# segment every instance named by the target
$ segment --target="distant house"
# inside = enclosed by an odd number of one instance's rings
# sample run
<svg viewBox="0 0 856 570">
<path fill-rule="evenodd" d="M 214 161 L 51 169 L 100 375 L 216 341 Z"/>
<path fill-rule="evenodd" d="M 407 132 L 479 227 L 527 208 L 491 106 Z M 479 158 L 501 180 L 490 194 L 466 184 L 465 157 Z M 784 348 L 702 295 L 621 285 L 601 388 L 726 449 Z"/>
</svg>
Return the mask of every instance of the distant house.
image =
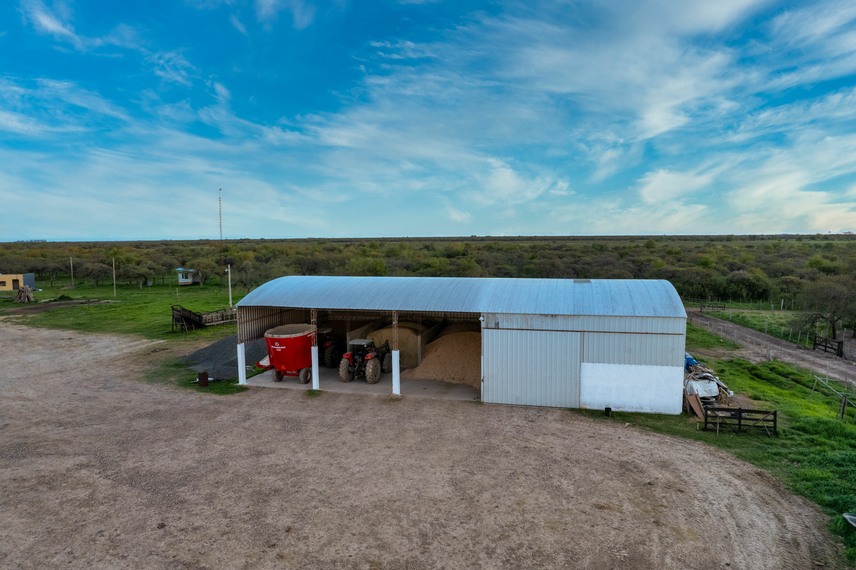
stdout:
<svg viewBox="0 0 856 570">
<path fill-rule="evenodd" d="M 189 285 L 200 284 L 201 282 L 199 273 L 195 269 L 180 268 L 176 268 L 178 276 L 178 284 L 183 286 L 184 285 Z"/>
<path fill-rule="evenodd" d="M 34 273 L 27 273 L 23 274 L 0 274 L 0 291 L 17 291 L 24 285 L 26 285 L 33 289 L 35 288 L 35 280 Z"/>
</svg>

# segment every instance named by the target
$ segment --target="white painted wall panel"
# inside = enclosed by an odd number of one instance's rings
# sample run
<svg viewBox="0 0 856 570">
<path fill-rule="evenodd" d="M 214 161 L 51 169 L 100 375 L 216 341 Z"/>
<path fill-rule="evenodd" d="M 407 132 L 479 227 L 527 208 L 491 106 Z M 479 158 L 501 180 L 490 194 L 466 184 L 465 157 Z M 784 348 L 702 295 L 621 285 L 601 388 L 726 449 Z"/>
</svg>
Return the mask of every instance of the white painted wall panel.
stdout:
<svg viewBox="0 0 856 570">
<path fill-rule="evenodd" d="M 482 398 L 483 402 L 560 407 L 579 407 L 580 367 L 580 333 L 566 332 L 482 329 L 482 375 L 483 381 Z"/>
<path fill-rule="evenodd" d="M 617 411 L 628 411 L 673 414 L 680 414 L 682 406 L 683 374 L 683 366 L 655 366 L 589 363 L 582 363 L 580 385 L 580 408 L 603 409 L 608 406 Z"/>
</svg>

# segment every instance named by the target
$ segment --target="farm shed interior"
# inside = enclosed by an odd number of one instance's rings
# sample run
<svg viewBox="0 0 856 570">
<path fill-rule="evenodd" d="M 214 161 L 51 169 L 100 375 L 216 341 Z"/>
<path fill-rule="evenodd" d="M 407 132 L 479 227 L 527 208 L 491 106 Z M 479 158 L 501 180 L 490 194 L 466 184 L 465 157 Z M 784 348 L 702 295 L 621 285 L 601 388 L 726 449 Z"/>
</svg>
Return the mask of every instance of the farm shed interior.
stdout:
<svg viewBox="0 0 856 570">
<path fill-rule="evenodd" d="M 238 303 L 238 353 L 241 382 L 246 382 L 243 343 L 263 337 L 266 330 L 284 324 L 304 322 L 333 327 L 335 333 L 348 340 L 368 336 L 379 328 L 393 329 L 393 393 L 400 393 L 401 362 L 411 357 L 398 350 L 405 322 L 421 327 L 417 361 L 421 361 L 425 343 L 450 324 L 479 333 L 481 398 L 483 402 L 561 407 L 680 413 L 685 349 L 686 314 L 678 294 L 669 282 L 660 280 L 513 279 L 484 278 L 286 276 L 260 286 Z M 318 388 L 317 351 L 313 363 L 313 387 Z"/>
</svg>

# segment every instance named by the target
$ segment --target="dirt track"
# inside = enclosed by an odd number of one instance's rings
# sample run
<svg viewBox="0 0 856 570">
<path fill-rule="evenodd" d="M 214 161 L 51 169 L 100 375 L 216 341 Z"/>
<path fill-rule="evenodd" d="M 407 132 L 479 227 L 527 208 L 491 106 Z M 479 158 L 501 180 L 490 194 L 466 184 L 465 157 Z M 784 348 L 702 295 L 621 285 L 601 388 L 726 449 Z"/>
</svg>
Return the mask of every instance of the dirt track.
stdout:
<svg viewBox="0 0 856 570">
<path fill-rule="evenodd" d="M 739 355 L 753 362 L 765 361 L 772 358 L 810 370 L 821 377 L 830 377 L 850 384 L 856 387 L 856 362 L 852 358 L 842 359 L 830 353 L 805 349 L 787 341 L 696 311 L 688 311 L 689 322 L 736 342 L 743 347 Z M 856 345 L 851 341 L 846 341 L 845 355 L 853 356 Z"/>
<path fill-rule="evenodd" d="M 787 568 L 836 567 L 838 548 L 825 529 L 826 518 L 807 501 L 791 496 L 767 475 L 722 453 L 695 443 L 651 434 L 615 422 L 591 420 L 566 411 L 418 399 L 391 400 L 374 396 L 326 393 L 312 400 L 298 391 L 254 389 L 231 397 L 217 397 L 144 383 L 137 379 L 155 347 L 143 341 L 22 328 L 0 322 L 0 567 L 5 568 L 587 568 Z"/>
</svg>

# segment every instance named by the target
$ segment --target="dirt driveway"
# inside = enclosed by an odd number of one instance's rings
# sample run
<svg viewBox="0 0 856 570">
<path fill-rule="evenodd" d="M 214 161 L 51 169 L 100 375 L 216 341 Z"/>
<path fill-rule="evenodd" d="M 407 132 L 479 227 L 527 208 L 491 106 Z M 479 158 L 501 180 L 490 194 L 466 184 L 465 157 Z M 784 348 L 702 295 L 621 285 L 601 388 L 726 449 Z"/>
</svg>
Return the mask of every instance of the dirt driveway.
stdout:
<svg viewBox="0 0 856 570">
<path fill-rule="evenodd" d="M 812 371 L 819 376 L 836 379 L 856 387 L 856 363 L 853 359 L 854 344 L 850 340 L 844 353 L 850 356 L 845 359 L 819 350 L 813 351 L 796 345 L 792 343 L 752 329 L 702 313 L 697 310 L 688 310 L 688 322 L 706 329 L 720 336 L 735 341 L 743 347 L 738 353 L 732 353 L 728 356 L 739 356 L 754 362 L 776 359 Z"/>
<path fill-rule="evenodd" d="M 836 567 L 838 548 L 825 529 L 826 519 L 809 502 L 792 496 L 763 472 L 703 445 L 644 432 L 613 421 L 592 420 L 567 411 L 409 398 L 397 401 L 378 396 L 326 393 L 310 399 L 303 392 L 259 388 L 224 398 L 145 383 L 137 379 L 156 347 L 145 341 L 23 328 L 0 322 L 0 567 L 5 568 L 525 568 L 787 568 Z"/>
</svg>

